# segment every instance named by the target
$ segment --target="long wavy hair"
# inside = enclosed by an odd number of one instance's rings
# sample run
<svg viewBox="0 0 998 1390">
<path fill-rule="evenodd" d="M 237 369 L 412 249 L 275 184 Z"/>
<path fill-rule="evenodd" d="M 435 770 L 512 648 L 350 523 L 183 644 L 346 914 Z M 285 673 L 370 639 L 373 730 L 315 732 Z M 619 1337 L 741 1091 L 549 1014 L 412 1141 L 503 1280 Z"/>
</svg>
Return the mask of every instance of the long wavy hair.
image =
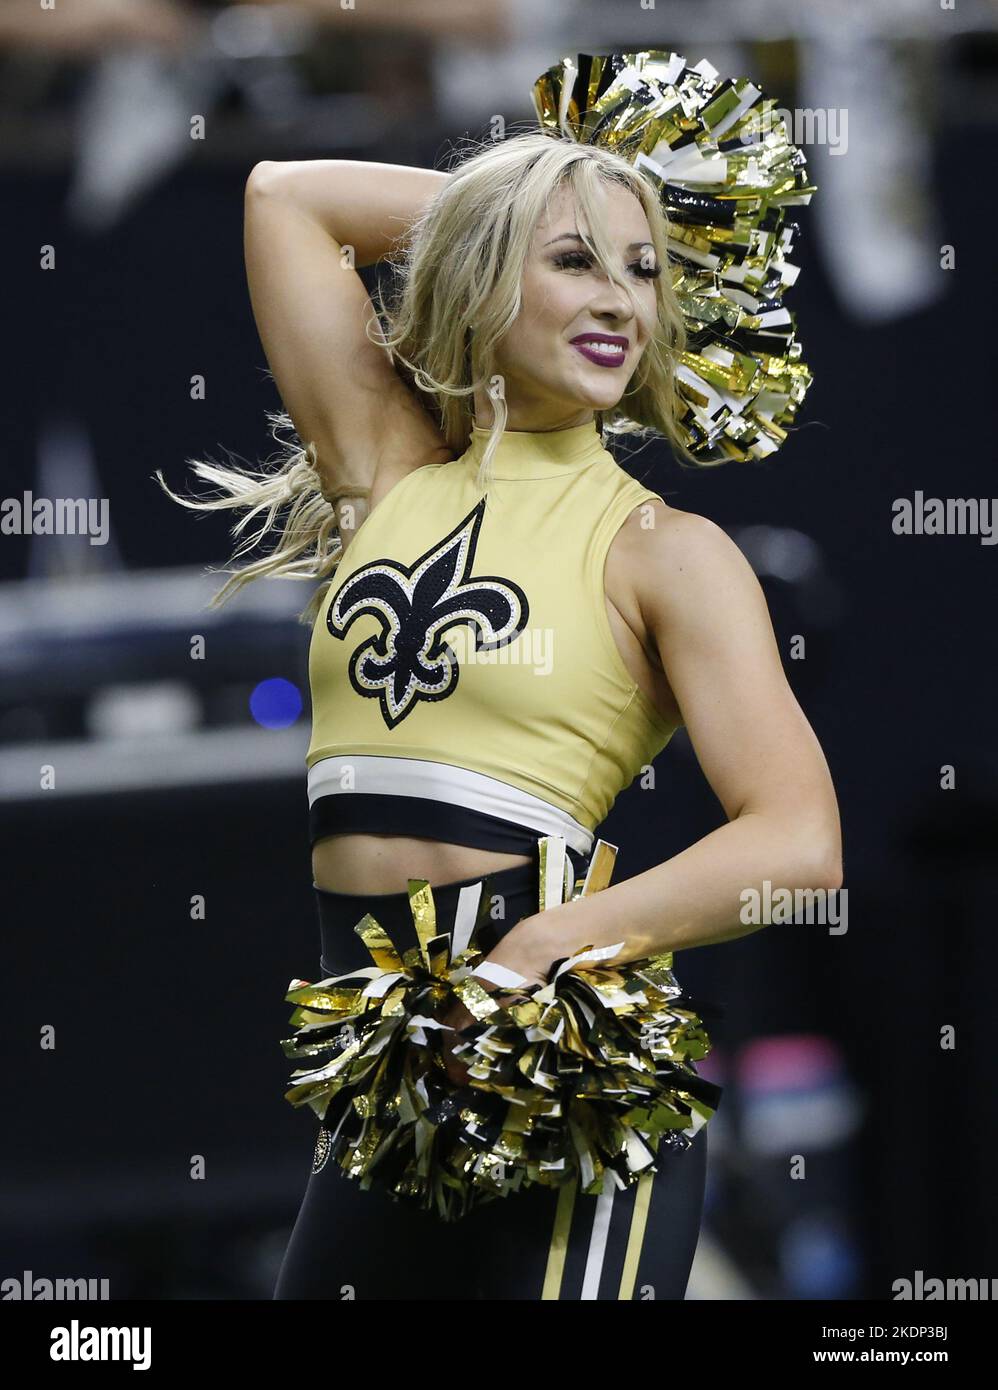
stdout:
<svg viewBox="0 0 998 1390">
<path fill-rule="evenodd" d="M 496 364 L 496 348 L 521 309 L 523 268 L 538 223 L 557 191 L 570 187 L 579 210 L 579 232 L 596 261 L 638 308 L 633 288 L 617 269 L 600 194 L 608 183 L 623 186 L 641 201 L 662 275 L 654 280 L 658 321 L 617 406 L 594 415 L 601 435 L 657 434 L 667 440 L 679 462 L 694 463 L 678 423 L 684 411 L 674 367 L 687 342 L 683 315 L 673 287 L 666 215 L 654 187 L 622 155 L 535 128 L 502 141 L 470 146 L 386 260 L 393 273 L 389 295 L 377 285 L 378 310 L 367 323 L 368 336 L 386 347 L 403 381 L 425 404 L 456 459 L 467 450 L 472 435 L 475 388 L 485 391 L 493 406 L 493 421 L 476 482 L 483 491 L 489 485 L 492 460 L 507 422 L 507 408 Z M 334 502 L 324 494 L 314 443 L 302 444 L 286 411 L 266 412 L 282 454 L 259 469 L 188 459 L 196 474 L 219 489 L 215 496 L 187 498 L 171 492 L 158 469 L 154 475 L 172 500 L 199 511 L 233 507 L 245 512 L 231 527 L 238 537 L 258 518 L 258 530 L 244 537 L 231 558 L 237 561 L 275 529 L 278 539 L 268 553 L 234 570 L 209 605 L 217 608 L 245 584 L 261 577 L 316 580 L 329 579 L 342 553 Z M 326 585 L 319 587 L 299 620 L 313 623 Z"/>
</svg>

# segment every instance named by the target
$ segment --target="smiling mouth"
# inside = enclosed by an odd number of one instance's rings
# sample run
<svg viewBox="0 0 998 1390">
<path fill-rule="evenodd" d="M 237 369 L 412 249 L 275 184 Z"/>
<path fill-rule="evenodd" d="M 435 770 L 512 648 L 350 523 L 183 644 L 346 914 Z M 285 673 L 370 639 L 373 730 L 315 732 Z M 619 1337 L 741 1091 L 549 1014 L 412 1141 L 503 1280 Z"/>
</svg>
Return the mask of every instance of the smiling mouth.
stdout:
<svg viewBox="0 0 998 1390">
<path fill-rule="evenodd" d="M 571 346 L 590 361 L 604 367 L 619 367 L 624 363 L 626 356 L 626 346 L 620 342 L 611 342 L 599 339 L 579 339 L 572 342 Z"/>
</svg>

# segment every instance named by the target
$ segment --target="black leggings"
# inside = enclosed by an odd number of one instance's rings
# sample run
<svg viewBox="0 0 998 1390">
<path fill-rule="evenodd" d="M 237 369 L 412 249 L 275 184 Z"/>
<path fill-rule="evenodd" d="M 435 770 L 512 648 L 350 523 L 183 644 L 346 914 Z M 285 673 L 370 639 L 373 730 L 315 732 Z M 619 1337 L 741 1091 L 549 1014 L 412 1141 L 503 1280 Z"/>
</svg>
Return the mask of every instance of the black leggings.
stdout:
<svg viewBox="0 0 998 1390">
<path fill-rule="evenodd" d="M 507 1300 L 683 1299 L 698 1239 L 704 1194 L 707 1155 L 705 1126 L 684 1152 L 660 1147 L 656 1161 L 658 1172 L 620 1190 L 609 1173 L 601 1196 L 533 1185 L 477 1207 L 455 1222 L 446 1222 L 416 1206 L 396 1200 L 375 1185 L 366 1191 L 342 1173 L 333 1158 L 323 1162 L 325 1147 L 317 1143 L 303 1199 L 278 1276 L 274 1299 Z M 319 905 L 323 977 L 370 963 L 370 957 L 352 928 L 369 910 L 403 950 L 417 943 L 407 894 L 349 896 L 315 889 Z M 538 911 L 538 870 L 535 863 L 490 874 L 485 891 L 502 896 L 506 919 L 494 924 L 497 939 L 523 917 Z M 439 931 L 451 929 L 461 887 L 481 881 L 482 875 L 432 888 Z"/>
</svg>

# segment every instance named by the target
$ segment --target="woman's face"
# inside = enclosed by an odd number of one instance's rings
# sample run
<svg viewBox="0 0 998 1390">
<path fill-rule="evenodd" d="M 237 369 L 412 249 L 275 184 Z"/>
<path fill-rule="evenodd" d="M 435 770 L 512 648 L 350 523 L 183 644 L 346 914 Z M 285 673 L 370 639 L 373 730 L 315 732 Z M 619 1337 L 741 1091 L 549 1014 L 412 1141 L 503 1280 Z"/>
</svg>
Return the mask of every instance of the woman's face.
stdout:
<svg viewBox="0 0 998 1390">
<path fill-rule="evenodd" d="M 653 332 L 658 315 L 654 280 L 660 269 L 651 240 L 648 221 L 638 198 L 619 184 L 603 186 L 605 217 L 619 272 L 634 289 L 636 309 L 623 290 L 612 282 L 580 240 L 575 197 L 569 188 L 560 189 L 536 228 L 524 267 L 521 311 L 497 348 L 497 370 L 502 377 L 509 415 L 509 429 L 538 430 L 568 427 L 590 421 L 595 410 L 608 410 L 618 404 Z M 491 408 L 485 400 L 476 403 L 479 424 L 491 422 Z"/>
</svg>

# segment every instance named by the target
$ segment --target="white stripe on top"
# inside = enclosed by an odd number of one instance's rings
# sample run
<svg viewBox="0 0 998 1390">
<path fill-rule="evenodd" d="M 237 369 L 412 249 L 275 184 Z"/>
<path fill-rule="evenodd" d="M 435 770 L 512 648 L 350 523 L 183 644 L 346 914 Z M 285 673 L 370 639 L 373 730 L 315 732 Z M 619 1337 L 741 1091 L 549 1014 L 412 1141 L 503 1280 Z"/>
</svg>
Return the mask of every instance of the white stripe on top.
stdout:
<svg viewBox="0 0 998 1390">
<path fill-rule="evenodd" d="M 349 795 L 354 792 L 399 797 L 418 797 L 464 807 L 528 828 L 540 835 L 559 835 L 579 854 L 589 855 L 595 834 L 560 808 L 510 784 L 469 769 L 435 761 L 380 755 L 334 755 L 318 760 L 308 771 L 307 785 L 309 806 L 326 795 Z M 352 770 L 352 786 L 343 787 L 345 768 Z"/>
</svg>

